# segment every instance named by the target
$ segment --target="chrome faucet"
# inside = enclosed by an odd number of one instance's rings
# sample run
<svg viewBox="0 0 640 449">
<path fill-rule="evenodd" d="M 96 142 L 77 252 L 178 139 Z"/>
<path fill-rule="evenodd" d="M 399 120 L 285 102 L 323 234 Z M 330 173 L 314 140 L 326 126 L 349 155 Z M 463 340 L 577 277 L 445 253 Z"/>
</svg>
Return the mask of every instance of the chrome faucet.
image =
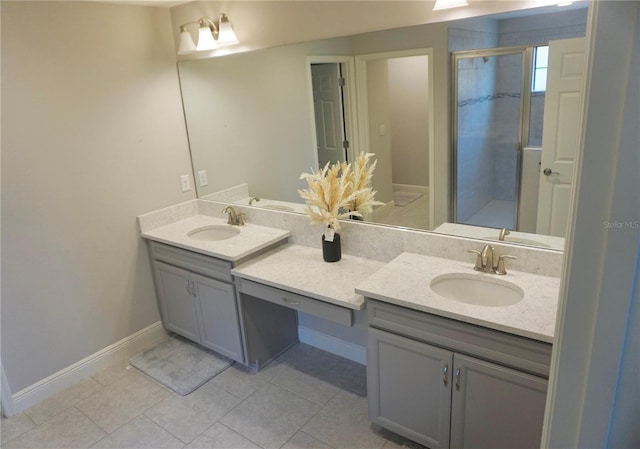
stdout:
<svg viewBox="0 0 640 449">
<path fill-rule="evenodd" d="M 506 228 L 502 228 L 499 234 L 499 241 L 504 241 L 506 236 L 510 234 L 510 231 Z"/>
<path fill-rule="evenodd" d="M 497 256 L 495 248 L 489 244 L 486 244 L 481 251 L 475 250 L 468 250 L 467 252 L 476 254 L 476 261 L 474 267 L 474 271 L 480 271 L 485 273 L 503 275 L 507 275 L 504 259 L 517 259 L 517 257 L 509 255 L 503 255 Z"/>
<path fill-rule="evenodd" d="M 260 201 L 260 198 L 253 196 L 255 197 L 250 197 L 249 201 L 249 205 L 253 205 L 251 204 L 255 201 L 256 202 Z"/>
<path fill-rule="evenodd" d="M 231 225 L 242 226 L 245 224 L 244 215 L 246 214 L 238 213 L 232 206 L 228 205 L 223 208 L 222 213 L 228 213 L 228 219 L 227 223 Z"/>
</svg>

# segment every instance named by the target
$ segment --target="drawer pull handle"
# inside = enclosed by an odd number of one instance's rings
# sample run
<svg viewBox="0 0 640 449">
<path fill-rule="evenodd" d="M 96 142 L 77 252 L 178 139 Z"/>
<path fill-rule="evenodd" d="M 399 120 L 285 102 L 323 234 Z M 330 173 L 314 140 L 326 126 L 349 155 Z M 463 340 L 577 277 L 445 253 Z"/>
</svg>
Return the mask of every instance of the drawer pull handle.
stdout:
<svg viewBox="0 0 640 449">
<path fill-rule="evenodd" d="M 448 364 L 444 366 L 443 371 L 443 382 L 446 387 L 448 383 Z"/>
<path fill-rule="evenodd" d="M 300 302 L 295 300 L 291 300 L 285 297 L 282 297 L 282 300 L 286 303 L 292 305 L 300 305 Z"/>
<path fill-rule="evenodd" d="M 456 389 L 459 390 L 460 388 L 460 381 L 461 371 L 458 367 L 458 369 L 456 369 L 455 374 L 456 381 L 455 382 Z"/>
</svg>

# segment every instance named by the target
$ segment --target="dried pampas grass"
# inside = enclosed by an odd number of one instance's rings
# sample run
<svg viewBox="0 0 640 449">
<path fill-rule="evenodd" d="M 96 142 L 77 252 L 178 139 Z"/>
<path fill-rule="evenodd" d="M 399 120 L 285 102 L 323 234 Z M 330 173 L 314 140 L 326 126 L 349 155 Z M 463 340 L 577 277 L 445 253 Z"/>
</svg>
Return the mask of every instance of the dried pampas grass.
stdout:
<svg viewBox="0 0 640 449">
<path fill-rule="evenodd" d="M 374 153 L 365 153 L 358 156 L 354 164 L 341 163 L 327 164 L 320 170 L 302 174 L 299 178 L 307 181 L 309 189 L 298 190 L 301 197 L 306 200 L 305 212 L 309 215 L 312 223 L 323 223 L 336 231 L 340 230 L 339 220 L 353 216 L 362 217 L 364 213 L 370 213 L 374 206 L 384 204 L 374 199 L 376 191 L 371 189 L 370 184 L 377 162 L 369 163 Z"/>
</svg>

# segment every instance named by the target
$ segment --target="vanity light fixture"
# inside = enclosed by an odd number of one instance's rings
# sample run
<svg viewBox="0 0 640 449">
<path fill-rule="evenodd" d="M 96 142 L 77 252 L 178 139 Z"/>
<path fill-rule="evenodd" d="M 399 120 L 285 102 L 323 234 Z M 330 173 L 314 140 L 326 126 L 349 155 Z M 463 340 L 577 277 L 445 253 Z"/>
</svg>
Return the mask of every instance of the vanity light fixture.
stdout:
<svg viewBox="0 0 640 449">
<path fill-rule="evenodd" d="M 435 4 L 432 11 L 454 8 L 459 7 L 468 6 L 468 2 L 465 0 L 436 0 Z"/>
<path fill-rule="evenodd" d="M 226 14 L 221 13 L 217 24 L 212 20 L 207 17 L 203 17 L 195 22 L 189 22 L 185 23 L 180 26 L 180 40 L 178 54 L 182 55 L 202 51 L 207 51 L 216 49 L 221 45 L 228 45 L 235 44 L 239 42 L 236 35 Z M 197 45 L 195 44 L 186 26 L 197 24 L 199 25 Z"/>
</svg>

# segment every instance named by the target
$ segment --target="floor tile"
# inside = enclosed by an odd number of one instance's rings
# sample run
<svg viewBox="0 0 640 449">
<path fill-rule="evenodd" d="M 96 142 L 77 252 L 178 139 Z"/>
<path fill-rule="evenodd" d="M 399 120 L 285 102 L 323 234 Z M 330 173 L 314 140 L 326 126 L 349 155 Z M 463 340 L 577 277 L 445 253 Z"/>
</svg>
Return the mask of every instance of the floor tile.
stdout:
<svg viewBox="0 0 640 449">
<path fill-rule="evenodd" d="M 93 448 L 116 449 L 142 448 L 155 449 L 180 449 L 184 447 L 184 443 L 143 415 L 139 415 L 101 440 L 91 447 Z"/>
<path fill-rule="evenodd" d="M 316 403 L 323 405 L 342 389 L 361 396 L 366 396 L 366 367 L 362 365 L 315 348 L 312 348 L 303 352 L 299 352 L 292 357 L 289 351 L 279 358 L 280 365 L 274 369 L 275 374 L 271 382 L 289 390 Z"/>
<path fill-rule="evenodd" d="M 341 392 L 325 405 L 302 429 L 306 433 L 336 448 L 363 448 L 379 449 L 386 443 L 386 439 L 375 433 L 371 428 L 371 423 L 368 418 L 367 405 L 367 399 L 345 392 Z"/>
<path fill-rule="evenodd" d="M 383 428 L 373 423 L 371 426 L 373 432 L 377 434 L 386 440 L 387 440 L 382 449 L 398 449 L 402 448 L 409 449 L 429 449 L 417 443 L 407 439 L 401 436 Z"/>
<path fill-rule="evenodd" d="M 215 377 L 209 382 L 222 389 L 240 398 L 245 399 L 267 384 L 271 380 L 274 375 L 274 369 L 280 364 L 275 361 L 269 364 L 257 372 L 239 364 L 235 364 L 230 367 Z"/>
<path fill-rule="evenodd" d="M 219 423 L 215 423 L 215 424 L 184 448 L 187 449 L 210 449 L 214 448 L 219 449 L 260 449 L 260 447 L 229 428 Z"/>
<path fill-rule="evenodd" d="M 332 449 L 330 446 L 307 434 L 299 430 L 281 449 Z"/>
<path fill-rule="evenodd" d="M 99 371 L 92 376 L 96 381 L 105 386 L 111 385 L 131 373 L 137 371 L 129 363 L 129 358 L 125 358 L 112 364 L 112 365 Z"/>
<path fill-rule="evenodd" d="M 34 428 L 35 424 L 26 413 L 21 413 L 7 418 L 3 417 L 0 422 L 0 426 L 1 444 L 2 444 Z"/>
<path fill-rule="evenodd" d="M 228 393 L 209 382 L 187 396 L 171 395 L 149 409 L 144 414 L 185 443 L 190 442 L 242 401 L 241 399 Z"/>
<path fill-rule="evenodd" d="M 47 399 L 39 404 L 31 408 L 25 412 L 35 424 L 40 424 L 56 416 L 61 412 L 71 407 L 82 400 L 90 396 L 104 387 L 92 378 L 86 378 Z"/>
<path fill-rule="evenodd" d="M 101 439 L 107 434 L 78 410 L 72 407 L 54 417 L 43 424 L 3 444 L 3 449 L 16 449 L 20 448 L 29 449 L 44 449 L 53 448 L 60 449 L 87 448 L 97 441 Z"/>
<path fill-rule="evenodd" d="M 259 390 L 219 421 L 264 448 L 279 448 L 305 424 L 321 407 L 311 402 L 275 385 L 269 384 Z"/>
<path fill-rule="evenodd" d="M 172 393 L 154 381 L 141 374 L 134 372 L 122 379 L 104 388 L 92 396 L 75 405 L 104 430 L 109 433 L 145 411 Z"/>
<path fill-rule="evenodd" d="M 325 352 L 321 351 L 307 351 L 294 358 L 287 358 L 286 361 L 279 360 L 281 363 L 273 369 L 274 376 L 272 377 L 271 382 L 277 385 L 320 405 L 323 405 L 339 392 L 339 388 L 328 381 L 337 364 L 337 360 Z"/>
</svg>

